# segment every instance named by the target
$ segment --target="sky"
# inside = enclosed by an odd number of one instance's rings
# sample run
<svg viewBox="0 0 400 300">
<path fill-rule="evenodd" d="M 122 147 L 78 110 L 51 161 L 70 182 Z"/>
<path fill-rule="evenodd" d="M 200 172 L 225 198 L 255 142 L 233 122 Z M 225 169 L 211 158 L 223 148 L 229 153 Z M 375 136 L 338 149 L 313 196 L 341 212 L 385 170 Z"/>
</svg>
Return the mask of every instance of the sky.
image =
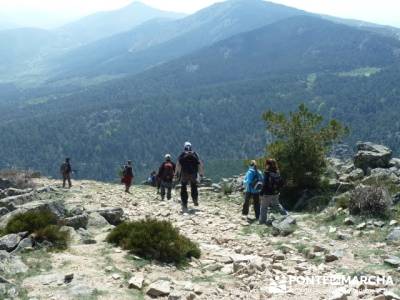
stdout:
<svg viewBox="0 0 400 300">
<path fill-rule="evenodd" d="M 49 23 L 41 27 L 51 26 L 74 19 L 99 11 L 117 9 L 130 3 L 133 0 L 0 0 L 0 16 L 4 21 L 8 15 L 8 21 L 31 23 L 35 22 L 40 25 L 40 23 Z M 271 0 L 269 1 L 279 3 L 317 13 L 326 14 L 345 18 L 349 18 L 373 22 L 386 25 L 390 25 L 400 27 L 400 0 Z M 191 13 L 217 2 L 220 2 L 224 0 L 141 0 L 141 2 L 164 10 Z"/>
</svg>

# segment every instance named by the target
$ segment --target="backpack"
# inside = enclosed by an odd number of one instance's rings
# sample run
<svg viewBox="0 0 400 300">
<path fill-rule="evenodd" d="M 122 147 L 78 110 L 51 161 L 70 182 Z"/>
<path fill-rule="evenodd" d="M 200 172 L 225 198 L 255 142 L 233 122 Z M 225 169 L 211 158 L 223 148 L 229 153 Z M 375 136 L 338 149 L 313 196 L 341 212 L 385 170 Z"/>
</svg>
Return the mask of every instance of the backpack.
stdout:
<svg viewBox="0 0 400 300">
<path fill-rule="evenodd" d="M 169 162 L 165 162 L 163 166 L 162 177 L 163 180 L 172 180 L 174 176 L 174 167 L 173 163 L 168 161 Z"/>
<path fill-rule="evenodd" d="M 191 151 L 185 151 L 181 156 L 179 160 L 179 162 L 182 168 L 183 173 L 190 174 L 194 174 L 198 173 L 198 170 L 200 162 L 198 157 L 196 153 Z"/>
<path fill-rule="evenodd" d="M 278 194 L 280 190 L 284 184 L 284 182 L 282 178 L 279 173 L 275 173 L 271 172 L 268 175 L 268 179 L 266 183 L 267 185 L 267 190 L 273 194 Z"/>
<path fill-rule="evenodd" d="M 255 171 L 256 175 L 254 177 L 252 182 L 251 183 L 252 188 L 257 192 L 259 192 L 261 191 L 263 187 L 263 183 L 259 173 L 256 169 Z"/>
</svg>

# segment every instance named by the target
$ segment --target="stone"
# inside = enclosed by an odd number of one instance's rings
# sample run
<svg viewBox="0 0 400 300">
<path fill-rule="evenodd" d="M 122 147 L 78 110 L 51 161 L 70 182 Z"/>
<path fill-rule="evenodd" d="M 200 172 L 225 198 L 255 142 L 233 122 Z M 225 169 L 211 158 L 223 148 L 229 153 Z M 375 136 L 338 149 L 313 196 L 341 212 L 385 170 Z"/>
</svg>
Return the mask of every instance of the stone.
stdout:
<svg viewBox="0 0 400 300">
<path fill-rule="evenodd" d="M 14 275 L 20 273 L 25 273 L 28 271 L 28 267 L 24 264 L 20 258 L 9 253 L 3 250 L 0 250 L 0 273 L 3 274 Z"/>
<path fill-rule="evenodd" d="M 9 213 L 10 211 L 5 207 L 0 207 L 0 217 L 1 217 Z"/>
<path fill-rule="evenodd" d="M 386 296 L 386 300 L 400 300 L 400 296 L 397 294 L 391 291 L 385 290 L 384 293 L 385 298 Z"/>
<path fill-rule="evenodd" d="M 396 256 L 389 256 L 388 258 L 384 260 L 385 263 L 395 267 L 399 267 L 400 265 L 400 258 Z"/>
<path fill-rule="evenodd" d="M 380 228 L 384 226 L 385 224 L 385 222 L 381 221 L 374 221 L 373 225 Z"/>
<path fill-rule="evenodd" d="M 377 168 L 390 168 L 390 161 L 392 158 L 392 151 L 388 148 L 382 145 L 379 145 L 368 142 L 357 142 L 357 152 L 354 158 L 354 165 L 358 168 L 362 169 L 365 174 L 370 167 L 372 169 Z"/>
<path fill-rule="evenodd" d="M 362 170 L 363 169 L 358 168 L 354 169 L 351 173 L 347 175 L 347 179 L 351 181 L 355 181 L 363 179 L 364 175 L 364 171 Z"/>
<path fill-rule="evenodd" d="M 292 217 L 290 216 L 286 216 L 282 219 L 273 221 L 272 224 L 273 228 L 276 230 L 277 234 L 278 235 L 287 236 L 291 234 L 295 231 L 295 229 L 294 225 L 296 224 L 296 220 Z"/>
<path fill-rule="evenodd" d="M 35 194 L 36 193 L 32 192 L 30 193 L 21 195 L 11 196 L 0 200 L 0 207 L 5 207 L 9 210 L 11 211 L 15 210 L 20 206 L 33 201 L 35 198 Z"/>
<path fill-rule="evenodd" d="M 325 262 L 329 263 L 330 262 L 336 261 L 337 260 L 344 255 L 342 253 L 341 251 L 335 251 L 325 255 Z"/>
<path fill-rule="evenodd" d="M 88 215 L 85 213 L 82 214 L 73 216 L 74 217 L 69 217 L 64 219 L 63 222 L 65 226 L 73 227 L 74 229 L 85 228 L 86 230 L 88 223 Z"/>
<path fill-rule="evenodd" d="M 28 237 L 21 240 L 18 245 L 12 253 L 19 253 L 27 250 L 31 250 L 33 246 L 33 242 L 31 238 L 29 237 Z"/>
<path fill-rule="evenodd" d="M 96 211 L 97 212 L 106 219 L 109 224 L 113 225 L 117 225 L 121 223 L 123 218 L 124 212 L 122 208 L 103 208 Z"/>
<path fill-rule="evenodd" d="M 64 276 L 64 283 L 66 284 L 71 283 L 74 277 L 74 274 L 72 273 L 70 274 L 68 274 Z"/>
<path fill-rule="evenodd" d="M 358 230 L 362 230 L 366 228 L 367 224 L 364 222 L 361 223 L 356 226 L 357 231 Z"/>
<path fill-rule="evenodd" d="M 108 226 L 109 226 L 109 224 L 107 220 L 97 212 L 91 212 L 88 219 L 88 227 L 98 228 L 102 228 Z"/>
<path fill-rule="evenodd" d="M 347 217 L 346 219 L 345 217 L 344 224 L 345 225 L 349 225 L 347 226 L 351 225 L 354 225 L 355 223 L 353 218 L 351 217 Z"/>
<path fill-rule="evenodd" d="M 116 273 L 114 273 L 113 275 L 112 273 L 112 278 L 115 280 L 117 280 L 121 278 L 121 275 Z"/>
<path fill-rule="evenodd" d="M 386 238 L 386 240 L 391 241 L 400 241 L 400 227 L 397 227 L 395 228 L 390 232 Z"/>
<path fill-rule="evenodd" d="M 317 245 L 314 245 L 313 250 L 315 252 L 327 252 L 327 248 L 324 246 L 319 244 L 315 244 Z"/>
<path fill-rule="evenodd" d="M 9 234 L 0 238 L 0 250 L 5 250 L 9 252 L 13 251 L 18 245 L 21 240 L 21 237 L 17 234 Z"/>
<path fill-rule="evenodd" d="M 152 297 L 158 297 L 167 296 L 170 294 L 171 290 L 171 284 L 169 281 L 165 280 L 159 280 L 150 284 L 146 293 L 148 295 Z"/>
<path fill-rule="evenodd" d="M 346 288 L 342 287 L 334 290 L 333 291 L 330 296 L 329 299 L 330 300 L 347 300 L 350 293 Z"/>
<path fill-rule="evenodd" d="M 398 221 L 396 220 L 391 220 L 389 224 L 389 226 L 396 226 L 398 223 Z"/>
<path fill-rule="evenodd" d="M 137 273 L 139 274 L 135 274 L 129 279 L 128 284 L 129 288 L 132 289 L 136 289 L 141 290 L 143 287 L 144 278 L 144 274 L 142 273 Z"/>
<path fill-rule="evenodd" d="M 4 278 L 5 277 L 0 276 L 0 283 L 11 284 L 11 282 Z"/>
</svg>

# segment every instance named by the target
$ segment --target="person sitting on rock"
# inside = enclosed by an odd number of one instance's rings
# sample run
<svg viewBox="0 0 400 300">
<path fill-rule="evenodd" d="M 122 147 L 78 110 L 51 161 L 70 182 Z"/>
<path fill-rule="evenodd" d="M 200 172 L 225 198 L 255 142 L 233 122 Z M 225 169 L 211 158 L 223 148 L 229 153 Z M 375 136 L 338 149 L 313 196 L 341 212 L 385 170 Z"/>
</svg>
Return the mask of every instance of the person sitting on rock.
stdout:
<svg viewBox="0 0 400 300">
<path fill-rule="evenodd" d="M 130 187 L 131 187 L 134 176 L 133 171 L 132 162 L 129 160 L 125 166 L 123 168 L 121 183 L 125 184 L 125 191 L 126 193 L 130 193 Z"/>
<path fill-rule="evenodd" d="M 67 181 L 68 181 L 68 185 L 70 189 L 72 187 L 71 180 L 72 168 L 70 162 L 70 158 L 66 158 L 64 163 L 61 165 L 60 170 L 61 175 L 63 179 L 63 187 L 64 189 Z"/>
<path fill-rule="evenodd" d="M 254 160 L 252 160 L 243 182 L 245 190 L 245 197 L 243 206 L 242 210 L 242 214 L 244 218 L 248 219 L 249 208 L 251 199 L 253 199 L 253 206 L 255 214 L 256 219 L 258 220 L 260 215 L 260 197 L 259 197 L 262 185 L 263 176 L 259 171 L 257 167 L 257 162 Z"/>
<path fill-rule="evenodd" d="M 268 220 L 268 209 L 270 208 L 278 210 L 283 216 L 288 214 L 279 201 L 279 196 L 280 190 L 283 185 L 283 180 L 280 174 L 279 170 L 278 165 L 275 159 L 267 159 L 266 163 L 263 182 L 263 186 L 260 194 L 261 196 L 260 215 L 259 220 L 259 224 L 267 224 L 271 223 L 271 220 Z"/>
<path fill-rule="evenodd" d="M 190 184 L 191 188 L 191 195 L 194 205 L 198 207 L 198 175 L 203 178 L 204 174 L 204 170 L 203 165 L 197 153 L 192 150 L 192 146 L 190 142 L 186 142 L 184 145 L 184 150 L 179 157 L 176 168 L 175 177 L 180 178 L 181 188 L 181 197 L 182 213 L 188 213 L 188 198 L 187 185 Z"/>
<path fill-rule="evenodd" d="M 176 166 L 172 161 L 170 153 L 165 155 L 165 160 L 161 165 L 158 172 L 157 178 L 159 178 L 160 182 L 160 187 L 161 199 L 164 200 L 166 195 L 168 200 L 172 199 L 171 198 L 171 194 Z"/>
</svg>

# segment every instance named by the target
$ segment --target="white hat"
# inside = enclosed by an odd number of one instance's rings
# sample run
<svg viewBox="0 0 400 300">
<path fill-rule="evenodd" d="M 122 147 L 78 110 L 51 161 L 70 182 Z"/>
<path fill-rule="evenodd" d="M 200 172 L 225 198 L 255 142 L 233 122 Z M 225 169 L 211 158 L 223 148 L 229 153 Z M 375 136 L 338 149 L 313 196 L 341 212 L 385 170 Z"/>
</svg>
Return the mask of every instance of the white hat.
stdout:
<svg viewBox="0 0 400 300">
<path fill-rule="evenodd" d="M 165 157 L 165 159 L 171 159 L 171 155 L 170 154 L 166 154 Z"/>
<path fill-rule="evenodd" d="M 184 147 L 190 147 L 193 145 L 189 142 L 185 142 Z"/>
</svg>

